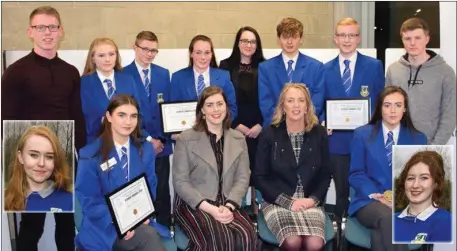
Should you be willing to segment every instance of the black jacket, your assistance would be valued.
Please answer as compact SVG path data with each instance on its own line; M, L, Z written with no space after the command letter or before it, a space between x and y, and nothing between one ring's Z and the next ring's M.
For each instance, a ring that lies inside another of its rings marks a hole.
M310 132L305 133L303 142L301 149L298 166L295 157L290 139L287 133L286 123L282 122L279 127L271 126L265 129L260 136L256 158L256 165L252 173L255 186L262 194L264 200L271 204L275 203L278 196L282 193L292 196L296 189L298 180L297 173L300 175L304 189L305 197L313 196L317 198L320 202L324 203L331 179L327 130L323 126L316 124Z

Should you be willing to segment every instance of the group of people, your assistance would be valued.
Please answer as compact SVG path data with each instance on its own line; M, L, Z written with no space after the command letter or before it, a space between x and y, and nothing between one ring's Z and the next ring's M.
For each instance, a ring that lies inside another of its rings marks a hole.
M277 40L283 52L267 61L263 56L260 35L251 27L243 27L237 32L231 56L217 65L212 40L204 35L196 35L189 44L189 66L170 75L168 70L153 63L159 44L157 36L151 31L140 31L134 42L135 60L122 69L117 44L110 38L96 38L91 44L81 79L75 67L58 58L57 45L63 31L59 13L53 7L39 7L31 13L28 33L35 43L30 54L11 65L2 76L2 120L24 119L75 120L75 147L79 150L75 186L76 197L82 208L83 220L76 238L72 214L56 214L56 242L59 250L73 250L75 245L81 250L165 250L159 236L168 237L171 218L170 188L168 183L171 167L175 193L174 212L175 221L189 239L188 250L256 250L256 231L247 211L240 206L249 186L254 186L263 195L262 209L268 227L284 250L320 250L325 244L325 209L326 196L332 177L336 187L336 214L341 218L347 212L373 231L372 242L373 250L407 250L406 245L392 245L392 204L381 195L392 188L391 153L393 145L446 144L455 127L455 74L440 55L425 49L429 39L428 25L417 17L403 22L400 32L407 53L389 68L385 79L382 62L356 51L361 38L358 22L351 18L340 19L335 28L334 40L340 52L336 58L325 64L301 53L299 49L303 41L303 24L295 18L284 18L277 26ZM118 237L104 196L143 173L147 174L157 217L149 219L122 238ZM332 98L355 98L368 97L373 105L371 121L353 131L332 131L325 128L325 100ZM178 134L163 134L159 107L161 102L197 100L196 121L192 128ZM44 214L23 214L17 244L17 250L35 250L43 230ZM425 202L408 198L412 209L419 214L421 208L412 205ZM431 183L438 183L439 176L429 167ZM434 197L433 206L439 207L440 199ZM113 165L108 162L112 157L116 160ZM174 162L170 168L171 153Z

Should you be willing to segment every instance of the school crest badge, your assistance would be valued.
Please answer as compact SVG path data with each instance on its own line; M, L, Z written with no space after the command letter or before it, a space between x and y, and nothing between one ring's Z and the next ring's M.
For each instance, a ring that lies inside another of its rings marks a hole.
M361 90L360 92L361 96L366 97L370 94L369 93L368 86L367 85L363 85L361 86Z
M157 96L157 103L159 103L159 104L164 102L163 93L158 93Z
M418 233L415 238L412 242L413 243L424 243L426 242L426 238L428 234L426 233Z

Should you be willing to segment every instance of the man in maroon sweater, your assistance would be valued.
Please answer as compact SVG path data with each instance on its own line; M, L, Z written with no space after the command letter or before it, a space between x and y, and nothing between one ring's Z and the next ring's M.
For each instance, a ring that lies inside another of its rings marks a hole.
M58 43L63 33L60 16L56 9L47 6L35 9L30 15L28 34L34 44L32 52L14 63L6 70L2 77L1 95L2 99L2 120L75 120L75 143L77 150L85 144L85 128L80 99L80 79L78 71L75 67L58 58L57 53ZM17 238L17 251L37 251L37 243L42 236L46 213L22 213L19 234ZM74 250L75 227L73 213L55 213L56 228L55 233L56 245L59 251L65 251Z

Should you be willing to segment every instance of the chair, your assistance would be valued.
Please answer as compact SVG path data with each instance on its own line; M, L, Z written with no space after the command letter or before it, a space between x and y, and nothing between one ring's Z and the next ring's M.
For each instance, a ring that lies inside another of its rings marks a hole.
M342 243L340 246L340 250L343 251L348 250L349 244L364 248L371 250L371 230L365 227L358 221L356 217L348 216L346 212L342 220L342 224L341 237ZM430 251L433 245L409 244L409 250L425 250ZM355 192L351 186L350 188L350 192L351 198Z
M329 251L338 250L338 245L339 241L338 234L338 229L336 221L331 214L327 213L326 212L325 235L325 241L326 243L324 248ZM260 239L265 242L279 247L279 242L273 234L268 228L263 214L259 209L258 213L257 218L258 231ZM256 190L256 202L260 205L263 200L260 191Z

